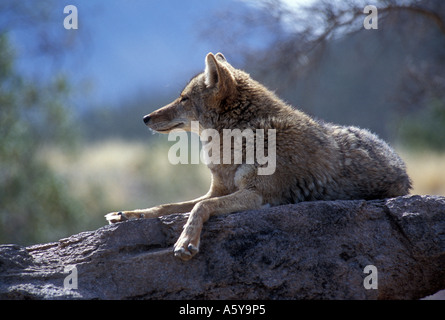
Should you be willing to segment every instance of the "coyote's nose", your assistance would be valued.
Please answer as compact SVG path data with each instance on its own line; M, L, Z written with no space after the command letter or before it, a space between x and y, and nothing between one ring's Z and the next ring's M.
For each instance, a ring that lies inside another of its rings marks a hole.
M150 120L151 116L150 118L150 115L145 115L143 118L144 123L147 124Z

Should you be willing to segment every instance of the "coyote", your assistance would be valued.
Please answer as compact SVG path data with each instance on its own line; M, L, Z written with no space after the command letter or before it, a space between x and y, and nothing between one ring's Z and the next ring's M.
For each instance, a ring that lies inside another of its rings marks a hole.
M258 129L275 129L276 135L271 138L264 134L265 145L272 143L276 145L275 169L272 175L258 174L259 167L265 166L256 161L252 163L208 164L212 176L210 189L205 195L193 200L179 203L165 204L146 209L115 212L106 215L106 219L112 223L138 218L151 218L176 213L191 212L181 234L174 246L174 255L183 260L190 260L199 250L200 236L203 225L211 216L239 211L306 201L348 199L378 199L406 195L411 187L411 182L406 172L404 163L390 146L369 131L351 126L340 126L316 120L284 103L275 94L253 79L246 73L230 65L222 53L208 53L205 59L205 71L191 79L178 98L171 103L145 116L142 121L152 130L162 133L168 133L177 128L190 131L192 121L199 123L199 133L206 129L213 129L220 133L225 129ZM246 145L245 141L242 145L244 157Z

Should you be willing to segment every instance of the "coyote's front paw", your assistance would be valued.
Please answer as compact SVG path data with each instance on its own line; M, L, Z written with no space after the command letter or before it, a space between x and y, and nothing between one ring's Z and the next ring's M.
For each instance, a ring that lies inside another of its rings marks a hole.
M117 212L113 212L106 215L105 216L106 220L109 221L110 224L124 221L133 219L146 218L145 214L139 211L121 211Z
M179 258L185 261L189 260L195 255L199 252L199 237L198 235L198 239L194 241L188 236L183 232L177 241L174 246L174 255Z
M105 215L106 220L111 224L125 221L129 219L124 212L113 212Z

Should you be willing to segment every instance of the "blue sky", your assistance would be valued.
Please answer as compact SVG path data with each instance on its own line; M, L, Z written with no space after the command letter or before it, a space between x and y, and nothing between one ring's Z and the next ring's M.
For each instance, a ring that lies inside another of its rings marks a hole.
M215 1L142 1L137 1L110 1L99 14L91 19L91 55L86 64L90 74L94 76L95 87L102 92L107 91L106 95L115 95L124 96L132 91L155 87L159 89L178 86L176 82L198 67L198 61L203 63L205 54L212 49L210 44L199 38L196 27L206 11L210 13L214 10Z
M174 90L179 91L193 75L204 69L204 58L207 53L221 51L230 57L230 53L212 37L216 36L204 30L211 30L212 19L220 12L241 10L250 4L240 0L170 0L166 1L144 0L56 0L54 7L54 16L60 15L60 19L47 26L55 32L66 32L62 35L68 37L79 31L80 44L67 51L63 65L58 67L74 81L85 81L91 85L88 91L88 103L93 104L112 103L130 97L134 94L142 91L156 91L161 93ZM23 71L35 74L44 74L45 66L51 64L43 58L37 59L26 54L28 42L33 40L35 34L27 32L16 32L13 44L19 54L18 66ZM63 21L66 16L62 10L68 4L78 7L79 30L64 30Z
M27 53L31 51L29 47L39 36L38 32L31 27L12 29L14 49L18 52L17 67L23 72L37 75L37 80L56 71L66 74L71 82L81 89L83 98L78 108L87 108L97 105L118 104L142 92L165 94L180 91L191 77L204 69L204 57L209 52L223 52L230 62L238 67L242 67L242 57L240 53L243 47L254 48L264 47L273 36L266 27L250 28L232 16L246 16L257 21L260 26L267 18L267 10L255 17L255 7L262 8L260 0L62 0L19 0L32 8L46 1L50 1L49 11L54 20L44 26L49 35L60 34L67 39L77 36L78 42L74 47L66 50L62 64L58 64L55 71L51 66L51 58L37 58ZM66 5L76 5L78 12L79 30L65 30L62 25L66 15L63 10ZM219 39L221 32L232 29L232 43L225 43ZM306 4L314 0L281 0L288 6L296 8L295 3ZM223 25L217 16L222 14L226 14ZM218 32L212 32L213 24L217 26Z

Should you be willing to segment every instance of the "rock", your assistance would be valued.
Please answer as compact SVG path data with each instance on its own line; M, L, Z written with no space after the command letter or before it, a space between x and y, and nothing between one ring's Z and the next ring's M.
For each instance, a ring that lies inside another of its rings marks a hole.
M212 217L204 226L199 254L186 263L174 257L172 248L189 214L178 214L155 219L134 220L103 227L95 231L80 233L52 243L23 247L16 245L0 245L0 299L420 299L445 288L445 196L405 196L391 199L371 201L328 201L306 202ZM364 284L377 285L377 289L366 289ZM363 272L368 265L371 269Z

